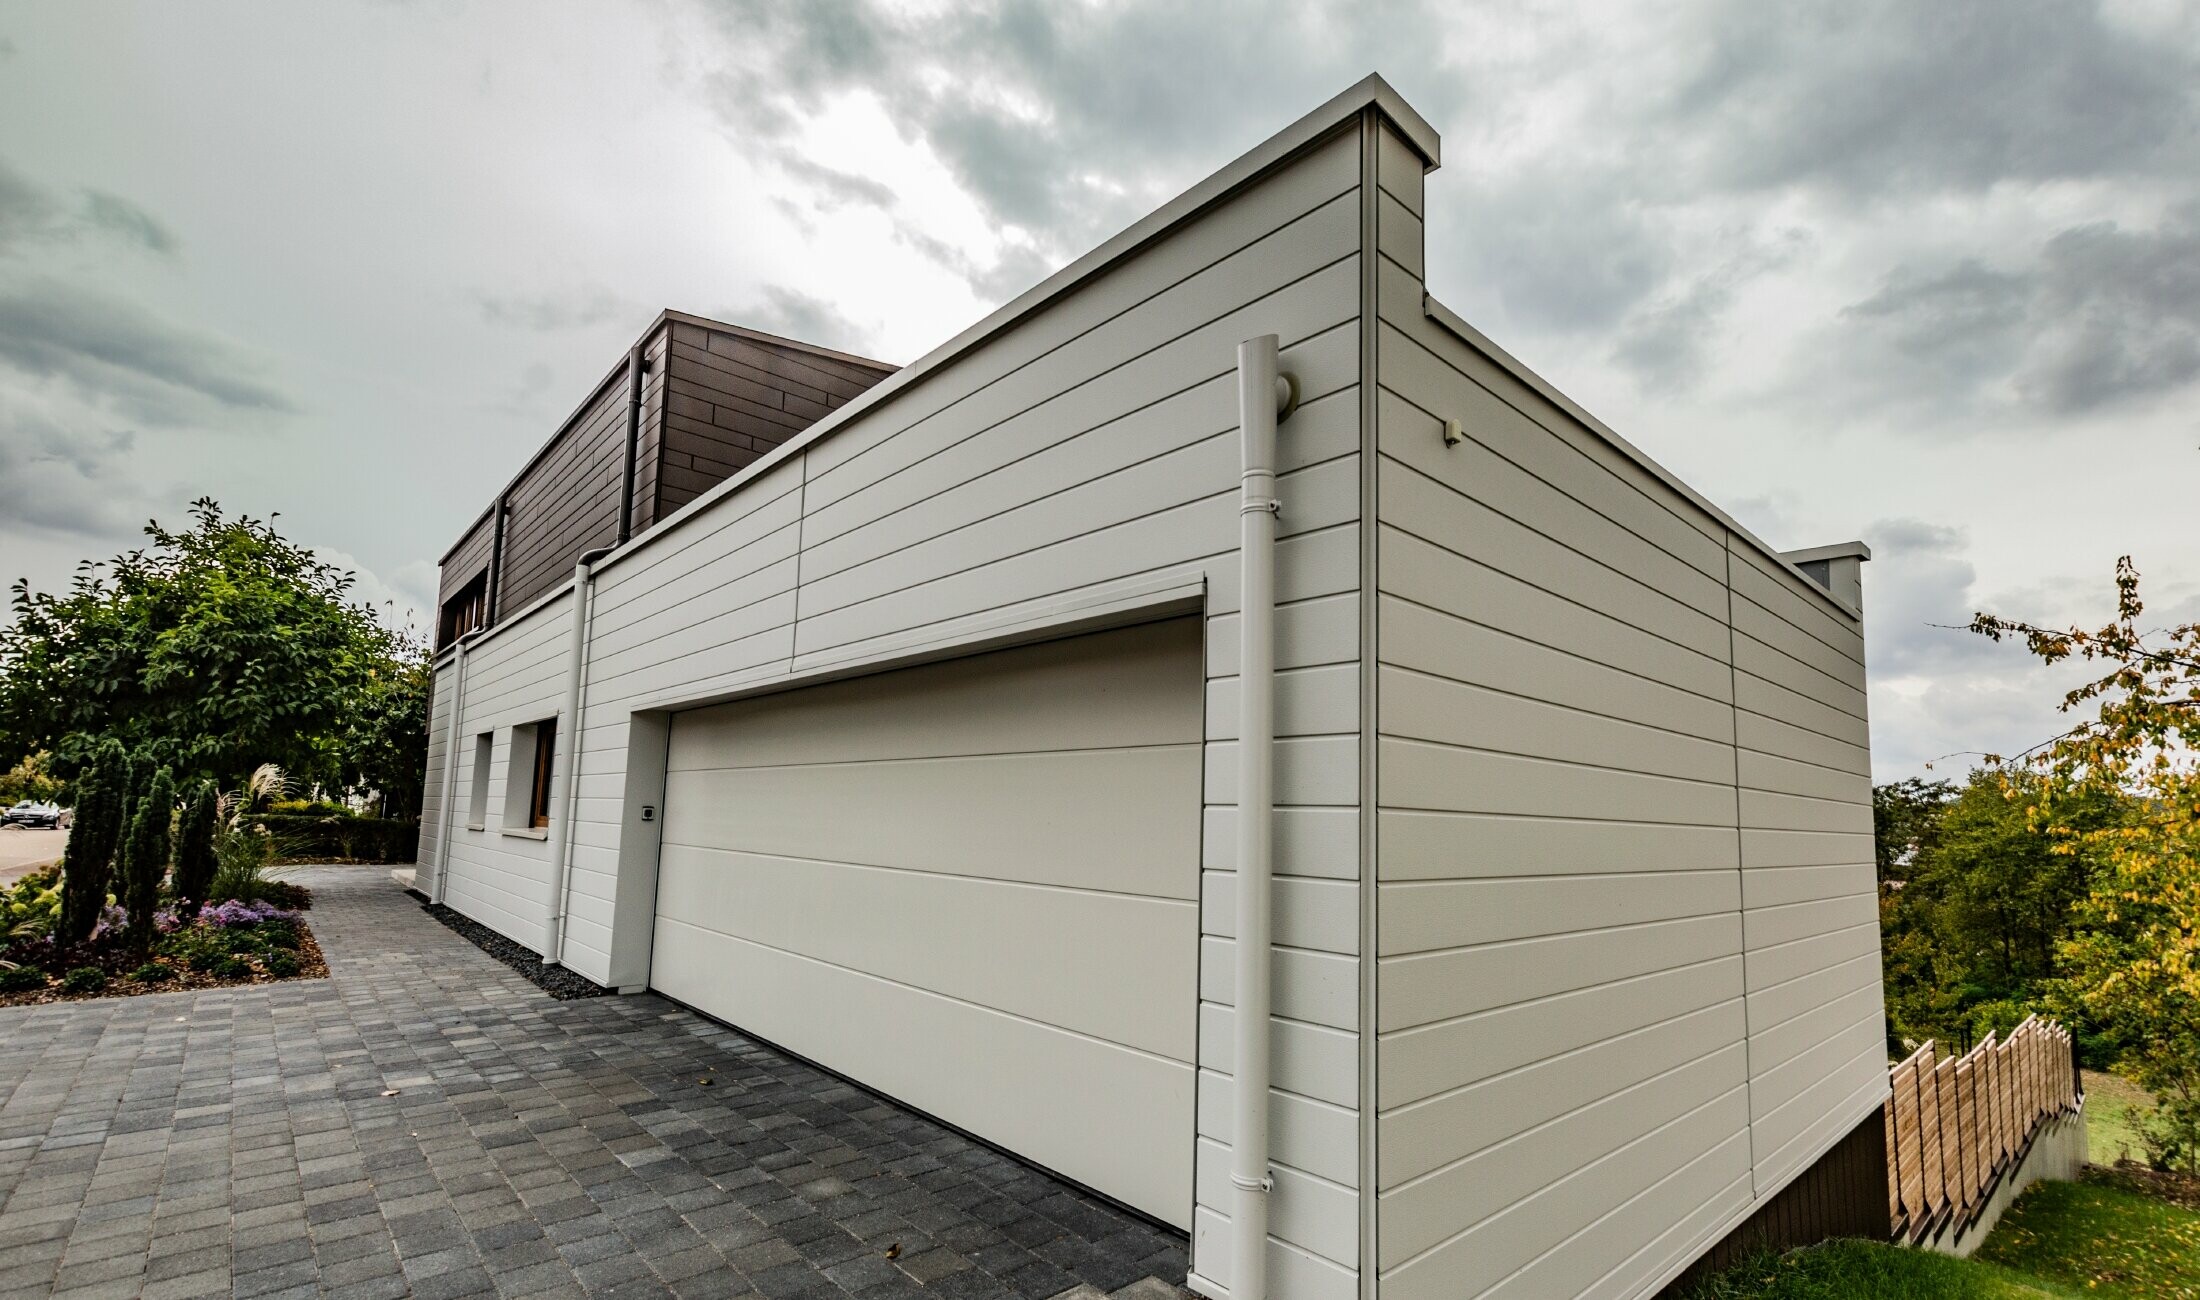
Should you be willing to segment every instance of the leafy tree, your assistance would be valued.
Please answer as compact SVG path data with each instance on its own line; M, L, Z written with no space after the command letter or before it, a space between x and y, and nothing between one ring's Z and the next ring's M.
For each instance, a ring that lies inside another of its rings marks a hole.
M127 913L125 940L130 953L140 961L150 952L160 885L169 865L175 792L171 777L164 767L150 777L132 818L122 858L125 909Z
M283 538L267 522L226 516L214 501L202 498L190 508L194 526L179 532L148 523L149 544L103 566L85 563L66 594L33 593L25 580L14 585L14 626L0 631L0 752L51 750L54 771L69 778L82 770L99 738L113 736L150 761L188 775L235 785L266 761L308 780L332 783L342 778L341 737L353 723L356 705L392 667L389 636L367 606L351 601L352 576Z
M63 858L63 904L57 941L63 948L81 944L89 937L106 902L113 863L124 832L122 811L127 764L119 743L109 739L96 749L91 760L76 781L74 819Z
M2010 760L2007 767L2044 775L2038 818L2066 853L2096 853L2100 862L2077 909L2078 925L2062 946L2068 1004L2108 1029L2120 1047L2120 1066L2160 1101L2164 1155L2191 1167L2200 1148L2200 622L2155 630L2143 626L2138 571L2126 556L2116 568L2116 617L2100 628L2052 628L1980 613L1971 629L1996 641L2015 637L2045 663L2088 662L2100 673L2067 693L2059 706L2083 719L2052 741ZM2138 814L2103 825L2088 824L2082 813L2087 796L2134 799Z
M381 817L416 817L422 802L432 695L432 676L427 645L421 638L376 627L373 631L379 640L376 652L370 656L368 678L355 695L335 745L340 785L349 790L375 792Z
M194 916L206 899L218 865L215 846L219 797L217 789L211 781L201 781L196 787L179 821L174 864L174 892L182 915Z
M2043 1004L2061 971L2058 945L2070 936L2074 908L2088 893L2100 854L2076 850L2035 823L2035 810L2046 794L2045 776L1980 771L1945 803L1912 797L1946 783L1905 783L1884 801L1930 809L1910 826L1912 844L1881 904L1890 1025L1901 1039L1937 1038L1962 1046L1992 1030L2009 1029ZM2126 800L2095 792L2069 795L2067 809L2072 822L2089 828L2113 824L2128 814Z
M48 757L43 751L28 755L7 772L0 775L0 806L9 806L26 799L38 802L58 802L65 793L65 784L47 770Z
M1911 865L1932 851L1937 836L1940 819L1957 794L1956 786L1945 780L1928 781L1918 778L1909 779L1873 787L1873 810L1878 880L1906 880Z

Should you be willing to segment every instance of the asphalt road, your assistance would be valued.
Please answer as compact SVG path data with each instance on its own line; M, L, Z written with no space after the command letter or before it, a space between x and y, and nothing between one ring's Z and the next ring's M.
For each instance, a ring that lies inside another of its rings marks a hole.
M0 885L9 885L30 871L58 860L62 853L68 832L60 829L49 830L8 826L0 828Z

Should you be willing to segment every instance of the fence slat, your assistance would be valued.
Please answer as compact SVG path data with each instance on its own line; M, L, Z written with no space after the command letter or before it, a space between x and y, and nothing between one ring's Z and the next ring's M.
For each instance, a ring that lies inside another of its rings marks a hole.
M1893 1217L1913 1239L1939 1229L1949 1218L1967 1219L2026 1150L2040 1125L2075 1111L2080 1098L2069 1030L2033 1015L2004 1035L1991 1034L1959 1058L1940 1055L1935 1043L1927 1042L1889 1071L1890 1094L1883 1113L1887 1136L1888 1203Z

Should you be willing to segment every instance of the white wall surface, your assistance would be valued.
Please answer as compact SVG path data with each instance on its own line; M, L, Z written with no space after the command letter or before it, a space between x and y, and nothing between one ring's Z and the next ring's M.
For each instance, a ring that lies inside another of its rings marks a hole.
M1281 1300L1344 1300L1358 1290L1359 947L1361 152L1357 109L1331 113L1337 129L1270 168L884 399L858 404L826 435L765 460L604 566L598 581L578 757L577 817L565 961L593 979L634 968L631 946L614 962L612 934L632 934L618 875L630 721L855 665L984 641L1137 603L1145 591L1204 591L1203 818L1193 1268L1215 1291L1228 1287L1232 878L1237 580L1236 344L1275 332L1304 401L1280 433L1278 904L1272 1277ZM521 626L499 629L473 660L463 738L493 711L502 725L529 720L555 679L566 620L548 609ZM530 841L474 845L459 832L449 902L526 944L541 940L543 907L524 908L546 864Z
M1382 171L1378 463L1378 1256L1385 1299L1646 1295L1849 1130L1885 1087L1860 627L1757 545L1424 311L1418 170ZM1446 447L1444 421L1460 421L1465 441Z

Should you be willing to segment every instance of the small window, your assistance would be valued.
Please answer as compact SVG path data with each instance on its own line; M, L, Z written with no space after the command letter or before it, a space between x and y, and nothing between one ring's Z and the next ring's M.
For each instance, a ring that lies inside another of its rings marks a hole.
M476 736L471 774L471 788L467 819L469 829L481 829L486 825L487 809L490 787L490 771L493 758L494 732L485 732Z
M450 644L466 634L483 626L485 619L487 574L486 569L462 586L442 606L438 623L437 645L439 649Z
M527 826L537 829L548 828L550 814L551 784L555 754L556 722L552 719L535 724Z

